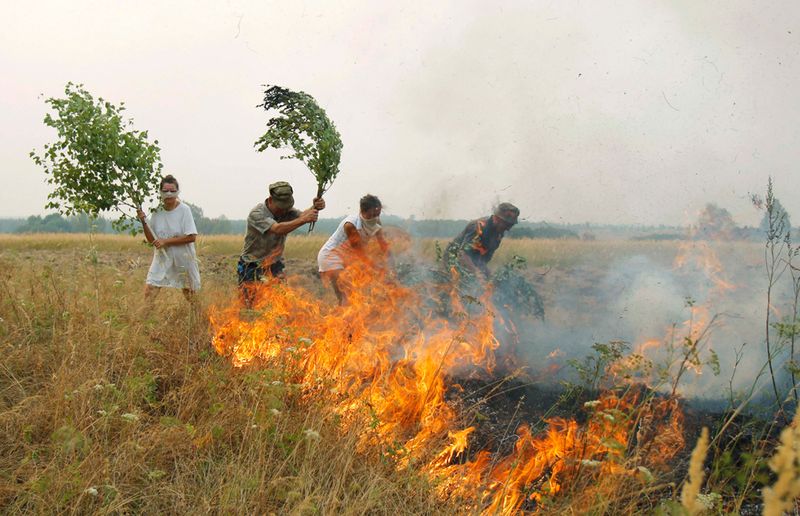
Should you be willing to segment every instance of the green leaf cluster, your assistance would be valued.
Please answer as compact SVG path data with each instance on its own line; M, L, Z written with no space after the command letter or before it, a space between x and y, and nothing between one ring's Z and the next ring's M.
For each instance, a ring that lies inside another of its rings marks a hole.
M268 111L274 110L278 111L278 116L273 116L267 123L267 130L255 143L258 153L270 148L291 148L293 153L281 159L298 159L306 165L315 177L318 186L317 197L321 197L330 186L339 172L342 144L340 135L332 122L313 97L301 91L297 92L277 86L271 86L264 92L264 102L258 105Z
M545 312L543 300L533 285L527 280L522 272L527 268L527 261L522 256L514 255L509 263L504 265L493 275L492 282L495 287L495 301L501 305L513 307L523 315L531 315L544 321Z
M147 202L156 202L156 195L161 177L162 166L158 141L149 142L148 132L134 129L132 120L123 118L124 103L117 106L101 98L96 99L81 85L67 83L64 98L50 98L45 101L55 112L46 114L43 122L57 131L57 141L45 145L41 152L33 151L29 154L34 162L43 168L47 176L47 183L55 187L48 197L47 208L53 208L65 215L85 213L95 217L104 212L115 210L122 214L114 223L115 229L135 231L135 209Z
M609 366L614 363L618 362L629 349L630 347L627 342L619 340L613 340L606 343L596 343L591 346L595 353L594 355L588 355L581 361L574 359L567 361L576 371L583 385L590 390L596 390L608 382L610 373Z

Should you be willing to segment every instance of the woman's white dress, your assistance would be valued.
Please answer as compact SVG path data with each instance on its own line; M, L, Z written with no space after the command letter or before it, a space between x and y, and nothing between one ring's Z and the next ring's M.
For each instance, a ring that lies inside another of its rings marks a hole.
M161 287L187 288L193 290L199 290L201 285L199 270L194 243L189 243L164 247L154 250L153 260L147 275L146 284ZM151 216L148 224L156 240L198 234L189 206L184 203L180 203L172 210L159 210Z

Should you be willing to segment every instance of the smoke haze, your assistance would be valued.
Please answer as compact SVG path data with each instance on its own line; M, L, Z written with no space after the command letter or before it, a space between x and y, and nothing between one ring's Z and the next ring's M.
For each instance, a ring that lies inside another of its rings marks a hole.
M762 191L769 173L776 179L776 193L790 214L800 213L800 175L796 174L798 130L798 3L783 1L763 6L744 1L684 2L630 1L608 4L592 2L415 2L398 5L359 1L332 4L323 2L140 2L128 4L89 1L6 3L0 9L0 83L5 94L0 102L0 183L16 193L0 206L0 217L42 213L48 189L27 154L54 137L43 125L44 97L59 95L67 81L83 82L90 91L115 102L125 101L131 116L161 142L166 169L181 180L185 198L213 217L243 218L250 206L264 197L267 184L281 178L294 182L299 200L313 197L314 183L300 163L278 159L278 153L256 154L252 144L264 128L266 116L256 108L264 82L305 90L315 96L338 126L344 141L342 173L327 198L329 218L355 211L358 198L368 191L380 196L396 215L473 219L499 199L520 205L524 219L560 222L683 224L708 201L729 209L738 223L756 225L759 216L747 201L749 193Z

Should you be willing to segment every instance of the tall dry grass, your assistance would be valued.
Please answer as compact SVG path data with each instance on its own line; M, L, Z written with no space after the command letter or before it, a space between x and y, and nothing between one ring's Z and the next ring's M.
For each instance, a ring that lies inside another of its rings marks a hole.
M773 485L767 487L763 490L764 506L763 515L768 516L779 516L789 511L797 511L797 501L800 496L800 455L798 451L800 447L800 412L796 412L791 424L782 430L780 437L780 444L769 462L770 467L777 477Z
M707 427L703 427L701 434L691 454L687 481L684 485L681 494L681 501L683 506L690 516L694 516L701 513L707 508L697 500L700 493L705 476L703 468L708 451L709 443L709 432Z
M658 263L671 263L677 253L680 243L675 241L598 240L592 241L554 239L506 239L497 252L493 263L503 263L515 255L524 256L533 266L548 266L554 264L569 266L585 264L604 265L632 256L644 256ZM86 234L44 234L28 235L0 234L0 248L7 252L25 252L41 250L68 250L87 251L93 244L98 251L116 253L131 253L137 256L148 256L152 254L152 249L146 246L142 237L102 234L91 237ZM230 256L233 260L241 251L243 237L237 235L200 235L196 244L199 256ZM320 248L327 238L326 235L312 234L289 235L285 255L287 259L315 260ZM412 241L415 251L423 258L434 259L437 241L441 248L447 245L448 239L425 238ZM755 242L716 243L720 256L744 250L757 251L762 246Z
M283 371L257 368L235 369L211 351L207 323L195 317L179 292L162 292L151 307L144 304L142 290L147 261L120 259L113 263L93 262L75 241L68 239L59 252L42 246L53 243L53 236L38 242L15 241L17 249L0 252L0 502L2 513L305 513L392 513L399 507L412 514L448 510L447 504L435 498L426 479L412 471L399 472L376 450L356 450L356 435L344 435L330 415L300 398L296 388L284 382ZM223 273L204 276L203 305L229 302L234 294L231 280ZM116 250L135 244L114 237L100 242Z
M95 235L83 234L0 234L0 249L7 253L37 251L41 250L52 251L67 251L71 250L88 252L93 246L99 251L109 253L131 253L136 256L152 256L152 247L147 246L143 237L118 234L99 234ZM238 256L241 252L244 237L236 235L213 235L209 236L199 235L196 246L199 257L213 255ZM316 234L289 237L290 243L286 248L286 257L290 259L306 259L315 258L319 249L327 238Z
M358 432L343 433L336 417L288 383L286 370L258 366L238 370L212 352L206 320L195 317L179 292L162 292L151 307L143 303L143 282L152 251L135 238L124 236L50 235L2 236L0 243L0 511L11 514L108 512L167 513L389 513L418 514L463 512L465 508L436 496L433 481L411 468L398 470L382 449L360 449ZM536 266L594 264L642 252L669 263L678 247L671 242L508 241L501 248L496 261L500 263L517 253ZM231 303L235 296L234 264L241 247L240 236L201 237L196 247L204 266L201 306ZM629 486L605 486L618 498L588 499L576 490L553 505L562 513L628 513L657 505L665 486L642 484L638 480ZM315 235L290 238L286 258L312 262L324 238ZM416 243L421 255L431 258L436 254L433 239Z

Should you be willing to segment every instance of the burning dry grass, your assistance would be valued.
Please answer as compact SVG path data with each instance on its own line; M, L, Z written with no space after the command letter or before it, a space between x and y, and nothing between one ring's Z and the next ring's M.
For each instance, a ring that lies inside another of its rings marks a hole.
M344 311L315 303L308 280L271 290L257 314L238 311L228 258L238 252L239 238L215 237L199 242L201 260L220 261L220 269L204 268L203 306L230 307L214 311L215 328L194 317L178 293L164 292L153 307L143 305L142 285L150 251L128 237L97 237L99 256L86 250L87 236L4 237L0 265L0 335L3 344L0 372L0 506L7 512L237 512L353 513L512 512L521 508L556 513L625 513L653 509L662 499L676 496L675 477L663 476L684 438L674 402L631 389L611 391L586 407L580 419L548 417L545 433L518 426L513 447L475 447L472 440L477 432L446 398L446 378L490 373L494 323L466 305L455 320L434 320L419 291L376 291ZM538 254L547 242L509 242L508 254L529 250L528 257L542 262L568 256L588 261L594 245L617 246L620 254L628 243L573 243ZM313 257L320 242L304 237L290 241L288 258ZM218 350L236 357L237 368L210 350L213 336ZM655 254L667 252L661 243L651 249Z
M142 298L143 267L130 268L126 262L96 267L71 253L47 254L56 260L14 258L5 253L0 258L0 332L3 358L0 369L0 506L5 513L118 512L171 513L235 513L296 512L389 513L400 505L417 514L446 509L422 476L409 471L399 472L372 449L356 450L357 438L346 433L318 407L301 400L296 387L281 381L282 371L267 368L234 370L210 349L206 325L195 320L178 292L164 292L153 307L144 306ZM224 303L232 293L228 285L206 276L205 302Z
M549 419L545 435L534 435L524 423L517 430L516 444L510 453L496 449L469 449L470 435L476 428L465 424L466 417L445 400L453 378L492 378L500 342L495 335L507 326L487 295L478 300L457 296L448 284L417 284L411 290L378 271L353 265L341 275L351 286L346 307L321 306L300 284L263 284L254 313L244 312L235 304L211 312L215 349L238 366L259 363L286 371L285 380L297 385L305 400L319 402L351 434L359 435L360 446L381 448L401 470L416 464L438 481L441 497L458 500L462 507L487 514L512 514L524 507L551 511L565 492L572 509L596 507L598 498L607 501L604 510L615 511L640 502L638 495L652 480L650 469L664 468L683 446L681 411L673 400L640 399L636 390L608 392L592 405L588 421L581 425L574 419ZM432 300L448 298L446 313ZM645 454L628 453L633 448ZM362 426L371 417L370 427Z

